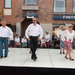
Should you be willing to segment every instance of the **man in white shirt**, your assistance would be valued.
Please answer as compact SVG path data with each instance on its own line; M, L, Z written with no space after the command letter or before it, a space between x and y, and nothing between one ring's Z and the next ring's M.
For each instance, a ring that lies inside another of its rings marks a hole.
M35 61L37 59L36 54L35 54L38 42L38 40L40 40L43 36L43 31L40 25L37 24L37 22L36 18L34 18L32 19L33 23L31 24L30 24L26 30L25 35L30 42L30 45L32 53L31 59L33 59Z
M3 57L3 42L5 46L5 56L4 57L7 57L8 53L8 40L11 38L13 38L13 33L11 29L7 26L6 27L6 22L4 21L1 22L2 26L0 28L0 58L4 58Z

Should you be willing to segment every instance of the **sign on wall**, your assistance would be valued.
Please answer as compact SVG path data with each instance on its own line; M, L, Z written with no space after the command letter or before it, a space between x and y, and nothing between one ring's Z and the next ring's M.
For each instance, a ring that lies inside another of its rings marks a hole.
M4 15L11 15L11 9L4 9Z
M27 11L27 18L33 18L34 16L34 11Z
M54 14L53 17L53 19L58 19L69 20L75 20L75 15L67 15L61 14L63 15L58 14Z

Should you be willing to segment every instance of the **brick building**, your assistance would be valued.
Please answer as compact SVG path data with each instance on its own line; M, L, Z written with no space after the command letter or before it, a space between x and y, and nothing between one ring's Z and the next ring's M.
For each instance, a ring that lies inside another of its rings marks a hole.
M57 30L60 26L62 27L64 26L68 28L69 24L73 24L75 29L75 0L0 0L1 17L1 19L6 21L8 26L10 26L12 29L15 35L17 33L20 35L18 36L23 36L25 33L25 31L27 27L31 22L32 24L32 19L31 19L33 16L37 18L38 21L42 27L44 31L44 35L46 30L47 31L48 31L50 35L50 36L52 40L52 32L53 30ZM30 13L34 14L32 15L28 17L28 14L32 14Z

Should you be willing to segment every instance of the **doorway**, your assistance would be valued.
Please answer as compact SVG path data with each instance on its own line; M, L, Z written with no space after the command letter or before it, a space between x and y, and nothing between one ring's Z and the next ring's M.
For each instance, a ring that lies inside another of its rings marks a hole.
M25 31L26 29L29 25L30 24L32 23L32 19L25 19L21 24L21 36L24 36L25 35Z

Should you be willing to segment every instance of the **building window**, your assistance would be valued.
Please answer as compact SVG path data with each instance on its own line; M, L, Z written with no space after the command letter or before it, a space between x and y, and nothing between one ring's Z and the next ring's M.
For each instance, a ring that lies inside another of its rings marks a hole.
M58 12L57 13L61 12L61 13L65 12L65 0L54 0L54 12Z
M11 8L11 0L5 0L5 8Z
M73 11L75 14L75 0L73 0Z
M38 3L38 1L36 0L25 0L25 5L37 5Z

